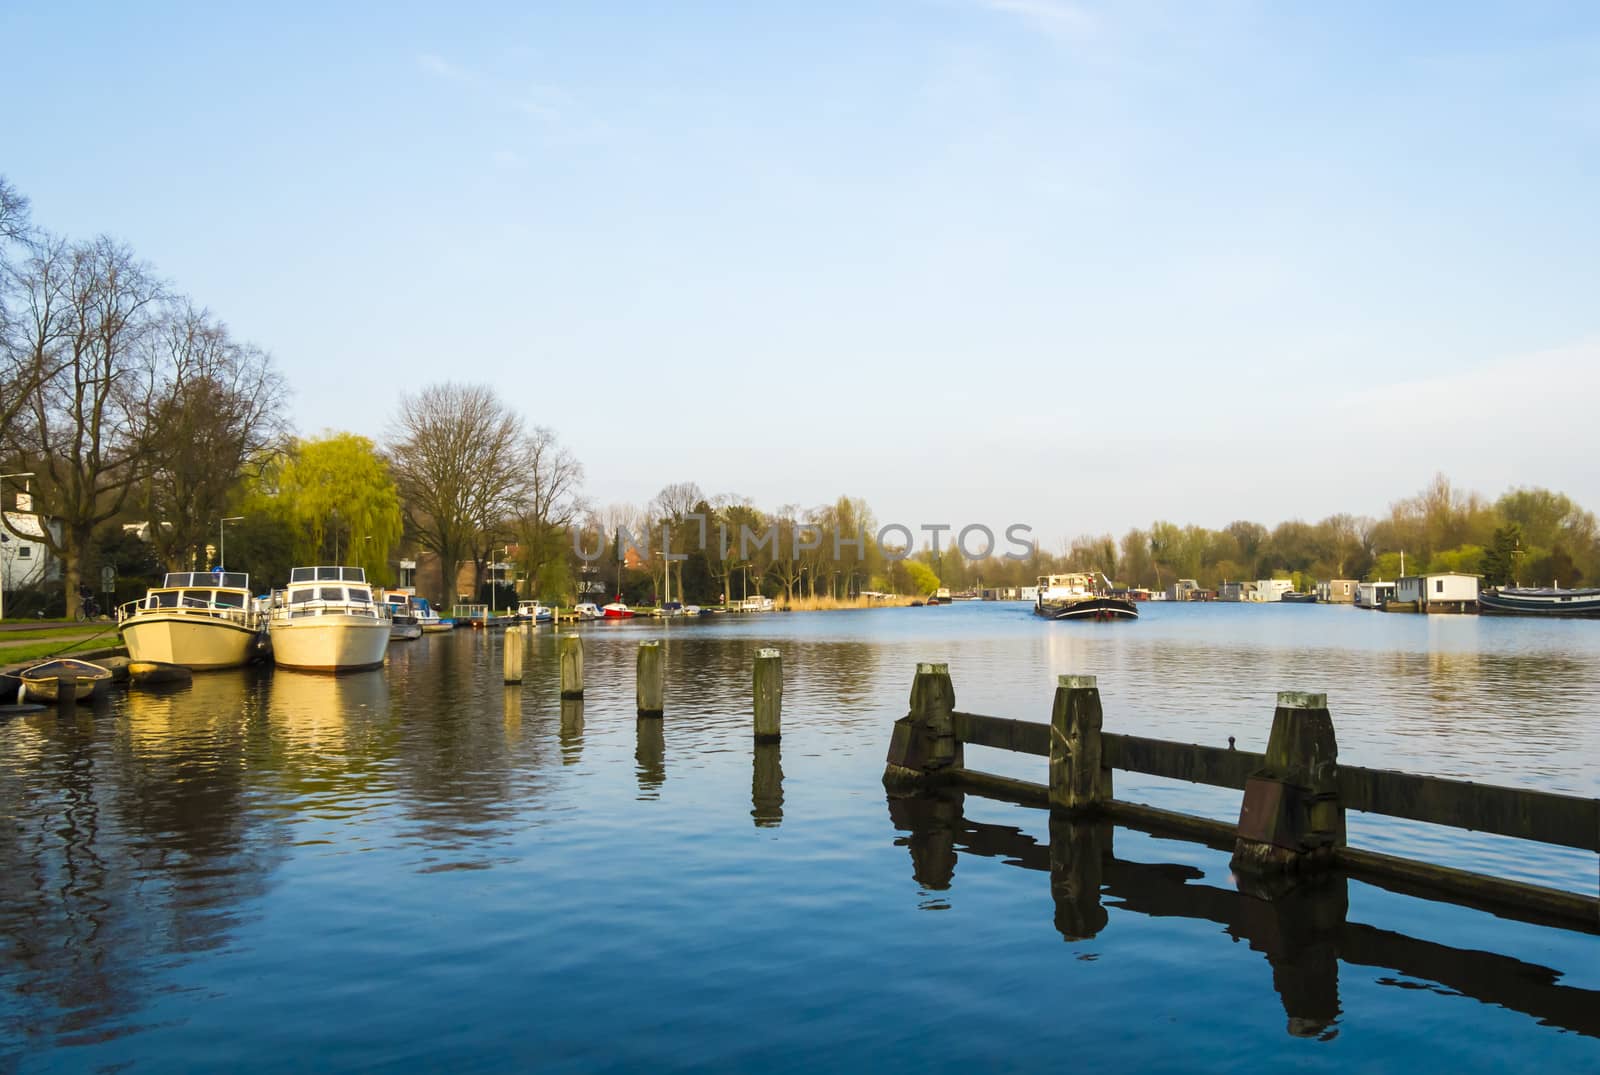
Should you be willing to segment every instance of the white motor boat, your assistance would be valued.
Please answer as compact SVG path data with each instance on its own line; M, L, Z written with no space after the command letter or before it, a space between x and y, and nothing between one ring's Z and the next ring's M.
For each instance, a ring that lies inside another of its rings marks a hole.
M581 602L575 606L574 611L575 617L580 620L593 620L603 618L603 614L598 606L591 602Z
M268 625L275 663L288 668L318 671L349 671L382 666L388 647L392 625L387 606L375 602L362 568L345 566L294 567L288 588L275 594Z
M143 599L124 604L117 611L118 627L131 661L181 665L196 670L240 667L256 656L263 624L251 596L247 574L215 571L166 573L161 586L150 588Z

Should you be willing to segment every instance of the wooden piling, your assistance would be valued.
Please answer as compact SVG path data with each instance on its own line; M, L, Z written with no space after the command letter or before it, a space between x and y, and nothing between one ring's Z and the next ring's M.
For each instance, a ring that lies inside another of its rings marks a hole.
M523 655L522 630L520 626L513 625L506 628L503 635L503 677L506 684L521 684L523 680Z
M637 677L636 692L637 714L642 717L661 717L664 712L664 674L661 643L658 639L639 643L637 659Z
M883 777L886 787L898 791L915 790L935 782L946 772L961 769L963 758L962 744L955 734L953 685L946 663L919 663L912 688L908 715L895 722Z
M560 639L559 652L560 697L564 699L581 699L584 693L583 674L583 647L581 635L569 635Z
M776 742L781 736L782 684L782 664L781 653L777 649L763 648L758 651L755 658L753 679L754 697L754 734L757 743Z
M1102 741L1103 712L1095 675L1060 675L1052 708L1049 762L1049 794L1051 808L1075 814L1096 812L1102 806Z
M1331 863L1336 849L1345 843L1345 816L1338 789L1337 743L1325 693L1279 692L1263 766L1247 779L1232 864L1236 870L1251 873L1298 872L1322 868Z

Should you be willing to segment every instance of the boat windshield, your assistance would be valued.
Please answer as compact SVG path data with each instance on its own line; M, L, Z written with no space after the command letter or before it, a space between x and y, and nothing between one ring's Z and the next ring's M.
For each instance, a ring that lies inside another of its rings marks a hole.
M248 590L248 574L240 572L213 572L190 572L168 573L164 576L163 587L170 588L205 587L222 587L231 589Z

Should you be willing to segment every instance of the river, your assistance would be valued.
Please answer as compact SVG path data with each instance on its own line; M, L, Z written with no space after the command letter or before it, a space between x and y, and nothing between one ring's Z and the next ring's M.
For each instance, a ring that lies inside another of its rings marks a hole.
M1107 730L1262 750L1278 689L1327 691L1343 762L1600 796L1600 622L1382 614L1332 606L1145 605L1139 623L1042 623L1017 603L585 625L587 696L581 703L559 701L553 633L542 627L530 643L524 686L502 685L498 634L462 631L394 644L386 669L335 677L260 668L200 675L188 689L114 693L71 713L36 713L0 722L0 1070L753 1070L1036 1070L1069 1062L1093 1070L1212 1070L1278 1062L1306 1067L1600 1070L1600 938L1410 896L1354 880L1276 904L1238 892L1223 851L1119 827L1086 922L1053 890L1047 814L979 798L891 804L880 781L891 721L902 714L917 661L948 661L961 709L1045 722L1057 673L1098 674ZM1350 843L1595 894L1595 855L1351 814ZM751 660L766 645L784 654L784 735L780 746L756 749L750 729ZM1239 794L1118 773L1117 797L1232 819ZM633 713L634 653L649 638L665 638L666 716L642 722ZM967 765L1042 782L1045 761L968 747Z

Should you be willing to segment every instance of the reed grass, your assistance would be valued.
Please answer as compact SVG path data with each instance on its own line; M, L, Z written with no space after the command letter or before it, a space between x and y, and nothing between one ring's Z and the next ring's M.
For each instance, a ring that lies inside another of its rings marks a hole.
M792 611L817 611L862 609L888 607L901 607L909 605L913 598L909 596L893 596L886 599L870 599L861 597L839 598L828 596L820 596L812 597L798 595L786 603L782 597L776 598L777 608Z

